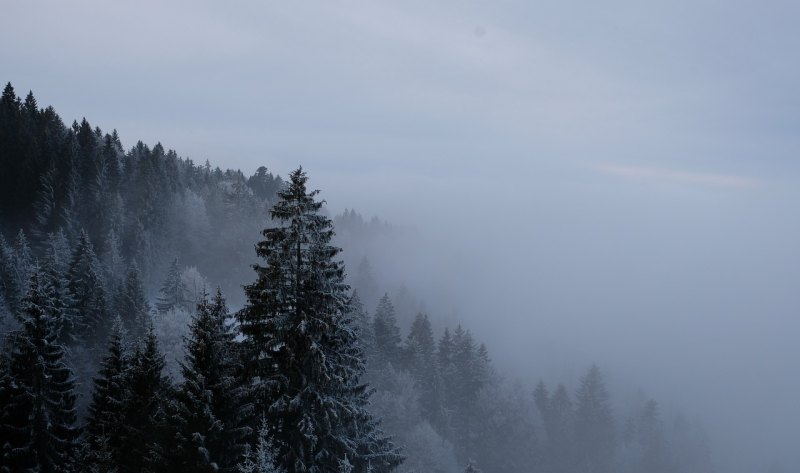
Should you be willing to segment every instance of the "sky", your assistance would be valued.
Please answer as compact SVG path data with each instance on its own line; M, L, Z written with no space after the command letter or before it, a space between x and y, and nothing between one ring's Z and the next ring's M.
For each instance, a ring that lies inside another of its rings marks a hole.
M799 470L795 441L800 438L798 318L800 217L797 155L800 119L798 2L690 1L484 1L196 2L156 1L118 2L7 1L0 16L0 80L12 82L20 95L32 89L41 105L53 105L67 123L85 117L105 130L117 128L125 146L161 142L182 156L251 173L262 164L283 176L302 163L334 212L347 208L417 229L420 236L391 267L443 310L454 310L488 341L496 361L522 377L576 377L587 363L597 361L619 381L634 379L655 396L702 415L724 460L721 471L764 471L772 461Z

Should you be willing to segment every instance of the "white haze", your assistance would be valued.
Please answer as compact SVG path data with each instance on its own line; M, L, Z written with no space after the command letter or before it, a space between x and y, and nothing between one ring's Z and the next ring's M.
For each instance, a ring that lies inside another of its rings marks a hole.
M391 241L374 266L387 277L405 281L433 313L466 321L502 367L531 383L539 379L572 383L591 361L599 363L618 387L640 386L670 409L681 408L704 419L722 472L764 471L773 461L797 471L796 441L800 436L799 343L800 224L797 155L799 8L794 2L586 2L566 1L522 2L283 2L141 2L112 6L102 1L35 2L5 4L0 19L0 79L35 92L40 104L53 104L67 122L85 116L104 129L116 127L127 147L136 139L162 143L193 159L251 172L261 163L282 174L302 163L335 212L348 207L415 230L405 241Z

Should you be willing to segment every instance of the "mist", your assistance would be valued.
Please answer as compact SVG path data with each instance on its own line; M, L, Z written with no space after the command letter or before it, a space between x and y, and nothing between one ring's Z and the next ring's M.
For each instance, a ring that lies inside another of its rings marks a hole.
M444 2L289 4L243 2L232 8L211 3L147 2L111 8L101 2L80 2L7 5L0 21L2 79L35 91L40 104L52 104L67 123L85 116L106 129L116 128L124 145L164 142L187 158L250 174L263 164L283 177L302 164L333 216L350 209L388 223L394 231L367 236L339 234L350 276L367 256L383 291L394 293L404 285L431 316L438 336L446 325L463 323L485 342L498 369L531 393L539 380L575 389L586 367L596 362L606 374L617 412L640 390L659 399L666 417L681 412L705 425L718 472L766 472L771 465L800 471L795 442L800 436L800 382L796 374L800 271L797 150L798 6L791 2L614 2L592 5L575 2Z

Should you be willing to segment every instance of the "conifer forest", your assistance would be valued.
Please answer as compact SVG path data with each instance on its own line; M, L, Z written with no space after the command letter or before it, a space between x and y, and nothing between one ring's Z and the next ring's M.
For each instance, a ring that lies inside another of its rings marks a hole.
M3 4L0 22L0 473L786 473L800 471L799 299L800 171L797 162L798 7L785 3L656 1L412 2L189 2L144 0L129 4L41 1Z

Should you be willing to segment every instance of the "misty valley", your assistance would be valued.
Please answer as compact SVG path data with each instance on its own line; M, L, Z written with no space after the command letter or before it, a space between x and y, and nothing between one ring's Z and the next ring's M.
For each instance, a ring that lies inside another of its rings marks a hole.
M708 473L717 471L714 438L705 431L703 416L631 384L609 383L615 368L600 362L560 373L557 364L524 380L492 361L502 342L486 342L481 332L456 314L428 310L439 305L379 264L391 256L387 242L407 239L413 230L350 210L332 216L325 202L326 190L316 191L313 168L275 170L268 161L252 175L207 162L197 163L160 144L136 143L127 149L116 132L105 132L85 119L67 126L52 107L41 107L31 92L22 98L9 83L0 97L0 321L3 349L0 358L0 472L62 472L415 473ZM537 308L529 307L532 330L536 330ZM517 330L511 324L497 327L500 334Z

